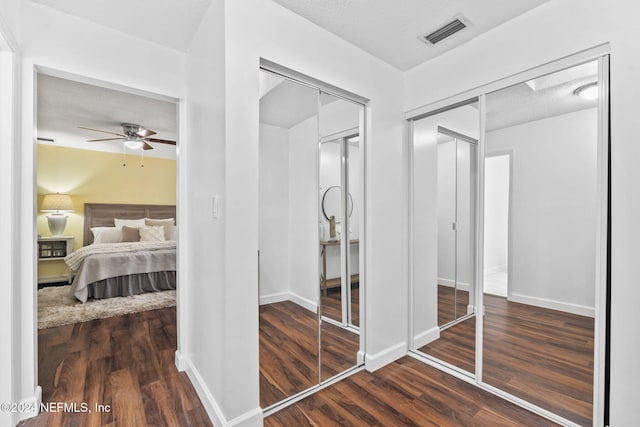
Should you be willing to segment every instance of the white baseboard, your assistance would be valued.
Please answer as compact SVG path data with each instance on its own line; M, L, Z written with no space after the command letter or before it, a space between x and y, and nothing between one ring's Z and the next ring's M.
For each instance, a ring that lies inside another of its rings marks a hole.
M290 300L295 303L303 307L312 312L316 313L317 311L317 305L316 303L312 301L302 297L294 293L290 293Z
M500 272L506 271L508 267L506 263L505 265L496 266L484 269L484 276L494 274Z
M259 427L263 427L263 412L262 408L258 407L252 410L241 415L227 422L226 426Z
M21 400L20 403L20 407L25 408L35 408L35 411L23 412L18 412L18 418L20 421L28 419L36 416L39 414L42 401L42 388L38 385L35 389L33 395Z
M270 304L275 303L286 301L290 301L308 310L313 312L317 312L317 304L309 300L294 293L290 292L283 292L281 293L277 293L265 295L260 297L260 305Z
M203 404L208 415L213 425L218 426L227 426L227 421L223 413L215 399L199 373L189 358L185 356L180 356L181 363L197 394Z
M286 301L290 299L290 296L288 292L280 292L282 293L267 294L269 295L260 296L259 300L259 304L262 305L270 304L280 302Z
M179 372L184 372L187 368L186 364L186 360L182 355L179 350L176 350L175 355L174 362Z
M406 355L407 353L407 346L405 342L402 342L386 349L373 355L366 354L365 359L365 367L367 371L372 372Z
M357 365L363 365L365 362L365 352L361 350L360 349L357 353Z
M420 333L414 336L414 348L417 349L432 342L436 340L440 337L440 327L436 326L428 330Z
M473 304L469 304L467 307L467 314L473 314L475 311L475 306Z
M180 355L176 351L176 364L180 364L184 369L204 407L213 425L225 427L237 426L250 427L263 425L263 410L259 407L255 408L231 420L227 420L217 402L202 378L199 372L187 356Z
M595 308L576 304L553 300L512 293L508 300L518 303L526 304L544 308L556 310L570 313L595 318Z
M437 283L440 285L453 288L455 283L453 280L441 278L437 278ZM457 289L463 291L470 292L471 287L470 284L463 282L458 282L457 285Z

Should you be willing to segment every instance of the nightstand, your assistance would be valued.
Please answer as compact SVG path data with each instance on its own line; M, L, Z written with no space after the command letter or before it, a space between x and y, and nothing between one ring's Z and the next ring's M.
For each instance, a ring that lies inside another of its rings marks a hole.
M66 281L70 280L70 273L63 261L65 257L73 252L74 248L74 236L49 236L45 237L38 237L37 244L38 242L38 262L49 263L63 264L58 266L48 266L47 270L54 270L57 274L45 276L38 275L38 284L52 283Z

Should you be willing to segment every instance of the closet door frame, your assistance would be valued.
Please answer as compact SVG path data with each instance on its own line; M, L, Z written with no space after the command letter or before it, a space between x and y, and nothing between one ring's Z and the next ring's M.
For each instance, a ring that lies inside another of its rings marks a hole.
M367 144L368 139L366 118L368 114L369 99L327 83L271 61L264 58L260 58L259 70L311 88L317 91L319 106L321 93L325 93L361 106L359 120L358 132L360 140L360 157L359 161L360 189L361 198L359 215L361 232L360 237L359 265L360 271L360 299L359 310L360 314L359 335L359 350L356 357L356 365L340 373L323 381L321 373L322 365L322 345L321 329L322 323L320 281L319 275L317 284L318 296L316 301L318 324L318 383L311 387L286 398L263 409L263 417L266 417L299 401L351 375L364 369L365 355L366 321L365 316L366 286L366 247L368 231L368 226L365 213L367 200L366 191L366 176ZM316 212L319 212L319 167L321 138L318 128L318 136L316 146ZM343 190L343 206L348 206ZM317 259L320 259L320 245L318 245ZM341 267L341 276L347 270ZM341 164L341 174L344 168ZM345 159L341 155L341 162Z
M606 43L521 72L493 82L406 112L404 118L408 121L409 137L409 250L409 355L423 362L562 425L572 426L576 424L558 415L488 384L482 381L484 303L483 299L484 221L484 171L486 120L486 94L538 77L597 60L600 94L598 102L597 147L597 181L596 200L598 212L595 241L595 301L593 391L593 425L604 425L608 404L608 383L609 355L606 346L607 342L610 286L608 253L610 238L608 230L609 222L609 154L610 150L609 121L609 64L610 46ZM476 362L476 373L472 376L446 363L417 352L413 342L413 320L414 316L413 299L413 269L414 263L413 242L413 231L414 121L464 105L474 98L479 99L480 134L477 153L477 168L476 239Z

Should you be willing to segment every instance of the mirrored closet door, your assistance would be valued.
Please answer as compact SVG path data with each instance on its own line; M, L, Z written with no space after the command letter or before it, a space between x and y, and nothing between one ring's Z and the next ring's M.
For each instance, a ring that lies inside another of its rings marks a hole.
M598 205L598 62L593 61L517 84L486 95L486 130L484 142L484 263L483 382L580 425L592 425L594 334Z
M361 105L321 91L320 104L319 214L321 267L321 349L322 381L358 364L357 356L360 345L359 326L360 304L359 258L361 200L360 177L359 126L362 109Z
M513 76L503 88L448 107L436 104L434 113L424 112L412 119L412 230L412 303L412 351L419 358L457 376L474 376L476 385L509 399L562 425L599 425L604 405L604 337L606 313L608 150L608 56L578 62L572 66L543 66L539 75L529 71L519 83Z
M281 403L301 393L311 391L322 383L358 365L358 354L362 346L359 326L362 307L359 300L361 285L359 273L362 212L360 137L364 105L322 91L316 87L264 70L259 73L261 86L259 138L259 212L260 384L260 405L268 410L277 410Z
M475 277L475 227L477 144L479 128L478 100L470 100L468 104L413 121L413 228L412 232L413 260L413 315L414 349L469 374L475 372L475 322L474 311L476 282Z
M320 376L319 327L317 306L319 297L317 251L318 229L317 225L316 178L318 119L318 90L265 72L260 72L261 88L265 92L260 101L259 150L259 284L260 302L259 331L260 391L261 407L267 407L318 384Z

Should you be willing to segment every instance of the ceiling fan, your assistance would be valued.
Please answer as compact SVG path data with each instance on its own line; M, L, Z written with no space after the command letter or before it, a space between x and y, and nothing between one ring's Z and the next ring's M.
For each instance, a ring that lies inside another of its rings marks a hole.
M155 148L148 142L176 145L176 141L152 138L148 138L157 133L153 130L147 129L139 125L130 123L121 123L122 133L123 134L80 126L77 128L93 131L105 133L118 136L117 138L111 138L87 140L87 142L91 142L117 140L122 140L127 148L149 150Z

